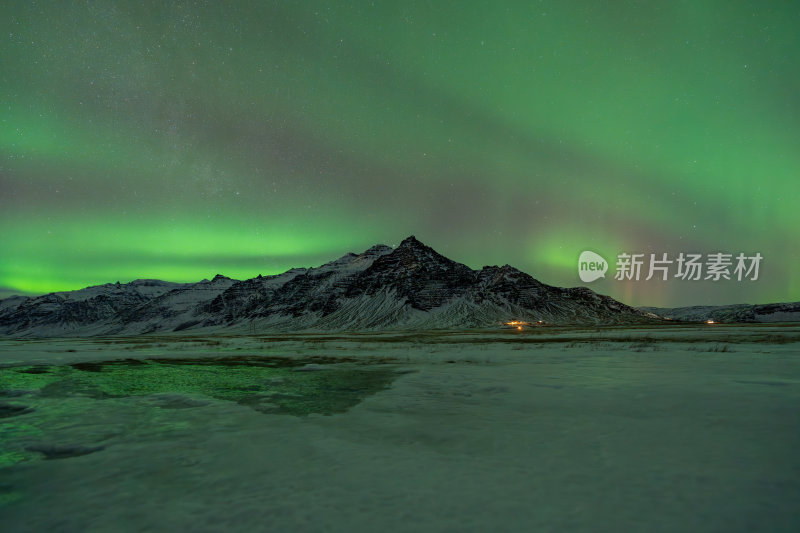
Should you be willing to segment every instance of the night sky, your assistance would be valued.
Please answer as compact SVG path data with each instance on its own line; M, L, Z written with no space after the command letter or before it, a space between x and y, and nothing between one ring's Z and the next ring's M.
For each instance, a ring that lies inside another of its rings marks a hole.
M620 252L762 253L759 281L616 281L612 275L587 286L635 305L687 305L800 300L800 3L793 1L526 1L514 2L60 2L6 1L0 8L0 287L37 293L140 278L195 281L220 273L239 279L319 264L378 243L395 245L411 233L441 253L474 268L509 263L552 285L578 286L577 258L584 249L597 252L613 263Z

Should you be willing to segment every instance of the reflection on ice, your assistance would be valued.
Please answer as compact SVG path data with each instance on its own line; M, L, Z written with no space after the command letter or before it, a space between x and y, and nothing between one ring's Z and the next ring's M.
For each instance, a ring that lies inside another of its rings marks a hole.
M103 450L99 443L120 432L113 431L98 440L97 435L86 434L87 414L98 407L91 401L114 402L107 406L109 410L118 409L122 413L134 406L140 412L128 425L135 426L152 418L148 410L204 408L214 402L232 402L265 414L285 414L299 416L315 413L325 415L344 412L367 396L388 387L395 375L392 370L352 364L327 365L283 358L249 357L222 358L121 360L82 362L65 365L12 366L0 369L0 418L15 418L0 428L0 467L41 458L54 459L79 456Z

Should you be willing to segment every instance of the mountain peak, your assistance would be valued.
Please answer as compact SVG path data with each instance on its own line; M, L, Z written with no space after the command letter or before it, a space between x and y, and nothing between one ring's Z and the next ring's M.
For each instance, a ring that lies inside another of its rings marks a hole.
M406 267L413 263L430 267L434 265L438 269L449 269L455 267L472 272L467 266L456 262L442 255L432 248L418 240L415 236L411 235L403 240L394 250L391 254L384 256L386 259L393 258L402 262Z
M413 235L411 235L403 240L396 248L398 250L403 250L407 249L420 250L430 249L431 248L420 241Z

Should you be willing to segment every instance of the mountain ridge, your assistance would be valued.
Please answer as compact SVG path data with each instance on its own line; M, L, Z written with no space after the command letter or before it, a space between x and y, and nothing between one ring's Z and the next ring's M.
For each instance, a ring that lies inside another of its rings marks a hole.
M638 307L639 310L672 320L687 322L700 322L713 321L719 323L762 323L785 322L800 322L800 302L780 302L765 304L739 304L708 306L686 306L671 308L649 307Z
M15 337L93 335L128 335L196 330L242 332L267 331L346 331L414 329L456 329L500 327L512 320L568 325L649 323L659 319L655 315L635 309L584 287L563 288L547 285L510 265L486 266L477 271L444 256L411 235L394 248L378 244L358 254L352 252L314 268L293 268L280 274L235 280L218 273L213 279L184 284L154 280L136 280L127 284L104 284L73 291L0 301L0 334Z

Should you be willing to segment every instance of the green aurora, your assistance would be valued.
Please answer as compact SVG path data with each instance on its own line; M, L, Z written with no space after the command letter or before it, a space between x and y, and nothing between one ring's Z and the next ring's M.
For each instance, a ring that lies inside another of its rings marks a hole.
M762 253L759 281L596 281L590 287L634 305L681 305L800 300L800 31L800 4L794 2L696 1L664 2L102 2L84 3L8 1L0 7L3 42L0 48L0 288L37 293L140 278L195 281L221 273L239 279L318 264L381 242L392 245L411 233L440 252L472 267L509 263L552 285L578 286L577 258L582 250L594 250L612 261L619 252Z

